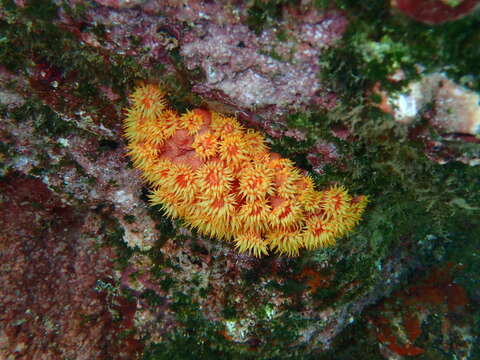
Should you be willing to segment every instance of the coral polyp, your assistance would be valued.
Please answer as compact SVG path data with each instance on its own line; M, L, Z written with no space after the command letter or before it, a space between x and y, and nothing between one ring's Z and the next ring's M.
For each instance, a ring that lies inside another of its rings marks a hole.
M193 109L181 115L168 108L164 93L158 86L150 84L138 87L131 96L132 106L127 110L124 125L125 135L129 142L128 147L134 166L143 171L143 177L152 187L150 198L151 204L161 206L167 215L173 218L183 218L185 224L205 235L231 241L237 250L259 257L274 252L280 255L297 256L302 248L311 249L335 245L337 239L353 230L360 220L367 203L366 196L351 197L343 186L335 185L324 190L315 189L313 180L307 176L290 161L270 151L263 136L257 131L245 128L234 118L204 109Z
M166 102L165 98L164 93L159 87L152 84L148 84L137 88L132 94L130 98L133 104L131 113L134 113L133 117L137 116L139 120L142 119L146 119L148 121L155 121L157 117L166 106ZM138 121L138 125L141 125L142 121Z

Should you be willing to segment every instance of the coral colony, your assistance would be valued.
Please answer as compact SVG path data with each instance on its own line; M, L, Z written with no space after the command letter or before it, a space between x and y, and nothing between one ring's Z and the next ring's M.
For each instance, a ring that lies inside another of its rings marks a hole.
M351 231L359 221L367 202L366 196L351 197L343 186L336 185L321 191L315 190L313 180L304 174L289 160L269 151L264 138L259 132L245 128L235 119L215 112L202 109L194 109L181 115L167 107L164 93L158 86L147 84L137 88L131 96L133 104L128 110L124 125L130 155L135 166L143 171L143 176L153 189L150 199L152 205L161 205L167 215L173 218L183 218L186 224L205 235L232 241L240 252L248 252L258 257L268 254L269 250L290 256L298 255L301 248L312 249L334 245L337 238Z

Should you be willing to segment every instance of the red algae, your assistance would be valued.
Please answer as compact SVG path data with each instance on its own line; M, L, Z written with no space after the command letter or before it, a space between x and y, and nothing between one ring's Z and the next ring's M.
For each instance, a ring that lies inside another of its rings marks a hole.
M301 273L298 275L298 279L304 280L306 284L310 289L311 292L314 293L320 288L328 288L332 279L332 275L327 275L312 268L308 268L308 267L303 269Z
M420 320L415 316L412 314L405 314L404 319L404 326L407 331L407 333L409 340L413 343L421 334L422 333Z
M419 342L424 342L422 326L428 331L428 318L433 314L444 314L441 324L443 338L449 338L454 337L449 334L461 325L453 314L464 316L468 303L468 299L465 289L461 286L453 282L453 272L455 268L450 264L442 268L435 269L425 278L418 281L416 285L404 290L395 292L393 297L384 301L376 307L375 312L370 318L370 322L373 326L379 343L386 347L392 352L402 356L416 356L428 351L426 346L419 347ZM443 348L450 348L449 344L444 343Z
M4 333L0 350L0 358L49 359L72 358L109 359L114 352L118 359L133 359L142 349L142 344L131 335L121 338L120 333L133 330L133 319L137 304L118 295L114 296L97 287L99 278L106 285L113 276L112 261L116 256L110 247L95 248L94 236L102 237L98 221L91 215L87 216L66 205L39 180L11 173L0 181L0 192L2 199L0 246L0 253L2 293L0 304L2 311L2 329ZM114 319L113 313L120 315L120 319Z
M429 24L440 24L449 21L455 20L472 12L479 3L479 0L466 0L450 1L450 5L449 1L435 0L392 0L391 2L393 7L418 21Z

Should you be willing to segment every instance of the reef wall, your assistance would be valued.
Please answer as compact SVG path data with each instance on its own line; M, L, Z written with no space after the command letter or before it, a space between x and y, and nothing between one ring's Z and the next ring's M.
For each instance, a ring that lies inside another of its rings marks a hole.
M480 23L477 0L370 1L338 0L201 1L111 0L7 0L0 2L0 278L2 286L0 302L0 358L9 359L219 359L393 359L415 357L419 359L480 358L478 335L480 293L478 289L480 222L479 60L478 31ZM242 128L260 132L269 149L287 159L318 189L346 187L353 196L366 195L370 200L356 229L337 238L335 246L298 250L294 258L273 252L260 258L236 251L234 243L211 238L149 203L150 186L130 158L123 126L135 87L152 83L166 91L172 108L180 114L195 108L235 117Z

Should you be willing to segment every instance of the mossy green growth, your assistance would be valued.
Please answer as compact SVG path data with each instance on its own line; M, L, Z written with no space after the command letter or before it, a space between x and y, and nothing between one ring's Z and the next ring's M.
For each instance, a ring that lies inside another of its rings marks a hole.
M81 105L83 109L91 109L92 113L101 113L106 101L102 99L103 94L99 90L100 86L110 87L112 91L126 98L126 90L131 87L138 78L147 78L147 71L135 60L129 56L111 54L108 60L99 51L80 42L74 34L59 27L54 20L58 15L59 7L52 1L28 1L25 7L17 6L14 1L6 0L1 3L5 15L0 21L0 63L12 72L22 74L28 78L38 82L37 86L33 86L42 98L53 98L56 104L56 110L69 112ZM53 69L56 73L56 88L50 88L51 84L47 81L37 81L35 73L44 68ZM63 9L74 21L83 22L82 18L86 4L70 7L64 3ZM78 104L72 103L72 98L68 104L62 102L62 91L78 99ZM95 28L85 27L82 32L94 32L99 42L102 42L101 36L102 32Z
M247 12L247 16L246 23L250 29L254 31L258 34L262 31L264 27L269 26L275 26L282 17L283 15L282 10L283 6L290 4L293 5L300 3L298 0L267 0L269 1L253 0L249 5Z
M30 96L25 102L24 104L10 110L6 108L0 110L0 116L12 119L17 122L20 123L27 120L33 119L34 126L37 133L49 137L64 136L70 133L73 129L72 124L62 119L48 106L43 103L35 96Z
M440 165L425 156L423 143L409 137L409 127L394 122L391 116L364 102L363 93L347 99L350 88L340 93L347 98L335 110L326 112L293 114L287 120L288 126L302 130L307 136L307 141L287 143L284 139L271 139L275 150L296 160L298 165L311 170L305 156L309 145L320 139L335 145L340 155L339 163L325 168L322 175L311 172L319 188L336 182L343 184L354 194L365 194L369 196L370 202L360 224L353 233L338 242L335 247L302 254L302 262L323 263L327 261L337 271L331 288L338 289L349 287L350 291L339 298L332 294L318 294L320 300L327 300L333 307L352 301L366 293L382 280L384 266L388 264L394 251L407 265L412 257L411 252L413 247L418 260L433 263L449 260L445 256L432 259L432 252L442 253L454 237L461 239L455 246L459 249L470 249L461 253L471 262L479 264L472 255L472 246L478 242L473 234L465 230L464 223L476 230L479 224L480 182L480 169L456 162ZM353 137L347 141L337 138L330 130L337 125L347 126ZM466 144L473 152L478 150L478 145ZM358 284L351 288L352 283Z
M268 304L257 309L256 316L256 325L254 329L249 328L248 338L253 340L249 343L242 343L234 341L229 334L229 329L242 325L239 318L233 318L223 323L205 319L198 309L198 304L192 301L188 294L177 292L174 296L174 302L171 307L175 312L175 318L179 325L175 330L167 335L162 343L152 344L146 349L143 359L148 360L175 359L190 359L194 358L209 359L227 358L232 359L262 359L285 358L288 353L288 358L301 358L304 348L298 346L293 349L288 348L297 339L299 330L309 325L305 320L292 313L284 313L278 316L273 316L275 310Z
M300 155L307 146L317 139L325 139L335 144L339 149L347 163L348 171L340 171L334 167L326 168L326 175L315 177L319 184L337 181L344 183L355 192L366 192L371 198L370 213L375 215L375 208L386 203L387 213L379 211L377 216L383 219L386 213L385 224L393 220L404 222L406 227L419 223L426 234L433 227L439 230L440 224L461 207L472 216L476 209L468 199L479 190L465 184L461 174L469 171L465 166L457 164L442 166L434 164L424 156L422 144L408 139L408 128L394 123L389 116L366 104L365 91L378 81L387 89L399 90L409 81L418 77L418 64L428 71L443 71L457 81L474 89L479 89L480 82L478 63L480 52L476 46L479 34L476 25L479 19L478 13L457 21L435 26L428 26L393 13L387 1L379 0L365 2L350 0L320 0L315 2L316 6L323 9L333 6L345 10L350 23L346 34L336 46L329 49L321 55L322 81L335 90L340 97L340 105L332 111L315 114L305 113L291 115L287 123L309 134L306 142L289 143L273 140L286 153ZM355 137L352 144L333 137L330 132L331 126L336 124L347 125ZM395 83L387 79L399 68L405 73L405 80ZM464 144L461 150L472 154L479 153L478 144ZM408 203L418 203L424 211L424 217L410 216L412 210L417 215L420 210ZM457 177L448 173L452 167L458 167Z
M321 57L323 65L323 78L334 82L338 89L350 91L350 95L369 84L379 81L386 89L399 89L407 82L418 77L418 66L422 67L426 72L443 71L451 78L475 90L480 90L478 62L480 55L478 25L480 16L478 12L459 20L435 26L423 24L393 12L388 1L380 0L364 1L346 0L317 1L317 6L321 8L334 5L346 11L350 21L347 32L337 47L328 49ZM406 76L403 81L393 83L387 79L397 70L402 70Z
M335 338L331 349L320 355L313 354L305 356L305 360L363 360L383 360L386 358L381 355L378 344L369 337L366 329L367 325L367 321L363 319L355 319L353 323L346 328L340 335Z
M104 215L101 229L101 233L105 234L105 245L111 246L115 249L116 255L116 263L119 268L123 271L129 264L129 258L133 255L134 251L132 248L128 247L126 243L123 241L124 231L118 220ZM100 206L95 210L100 213L102 212L102 206Z
M328 304L334 308L347 303L354 302L383 282L386 274L395 275L384 268L394 259L400 259L404 265L402 278L407 277L411 260L434 267L448 261L464 264L464 269L458 279L470 293L477 287L479 279L474 270L480 266L476 250L480 245L480 206L480 168L465 165L454 161L441 166L425 156L423 144L408 136L409 128L394 122L391 117L364 103L357 97L358 104L353 109L344 103L333 111L316 114L295 114L289 120L289 125L308 132L308 141L323 139L336 145L341 155L340 166L325 168L325 174L313 176L319 186L337 182L344 184L354 193L368 194L370 201L361 223L352 234L338 242L336 247L303 253L301 260L304 264L328 263L336 272L328 291L317 291L313 296L319 303ZM359 354L359 359L379 359L372 342L363 335L361 330L355 345L346 349L338 348L318 358L325 359L348 358L352 353ZM331 134L331 126L344 124L349 126L354 137L351 141L340 140ZM287 154L293 154L298 148L294 144L282 150ZM467 144L471 151L478 151L478 145ZM339 298L338 291L346 288L350 289ZM343 346L340 334L337 346ZM343 353L345 357L337 356L338 351ZM360 349L369 349L365 353Z
M230 358L235 359L236 352L231 350L227 340L222 334L222 327L218 324L205 320L198 310L198 306L192 302L188 295L181 293L175 293L175 303L171 305L175 313L176 319L181 325L167 335L165 340L161 343L150 345L146 350L143 356L143 360L180 359L189 359L193 358L212 359L220 358L222 354Z

